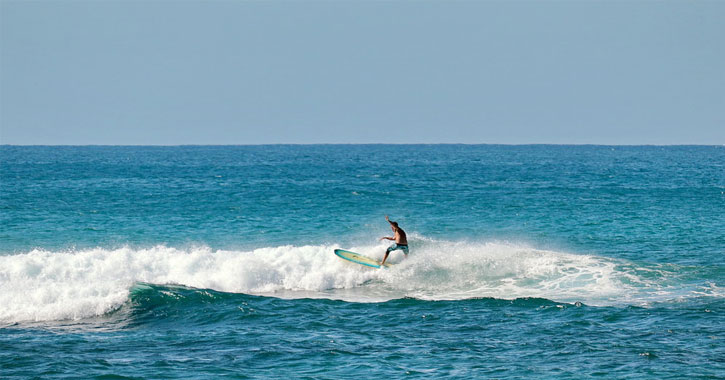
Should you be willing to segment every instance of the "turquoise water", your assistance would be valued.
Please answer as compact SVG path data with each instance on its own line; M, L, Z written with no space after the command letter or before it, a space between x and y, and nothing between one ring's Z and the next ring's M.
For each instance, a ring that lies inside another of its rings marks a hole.
M339 145L279 146L99 147L0 147L0 373L2 378L339 378L347 376L404 378L595 378L668 379L725 377L725 227L725 148L717 146L654 147L650 146ZM337 258L332 251L340 247L381 259L387 245L377 239L391 232L383 216L388 215L408 232L411 254L408 260L393 252L391 269L364 268Z

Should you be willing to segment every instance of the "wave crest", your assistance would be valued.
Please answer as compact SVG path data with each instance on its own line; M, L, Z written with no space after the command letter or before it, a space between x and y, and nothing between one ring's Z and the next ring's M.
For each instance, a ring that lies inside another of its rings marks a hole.
M80 319L106 314L118 308L129 299L129 291L135 283L173 284L226 292L276 296L286 298L327 298L358 302L373 302L408 297L429 300L450 300L487 297L503 299L543 298L559 302L582 302L595 305L628 302L643 290L658 288L657 278L644 278L615 259L535 249L527 246L507 243L481 243L437 241L420 237L411 246L411 255L404 261L401 252L393 252L391 261L398 264L385 271L363 267L336 257L332 252L338 245L286 246L261 248L249 251L216 251L206 247L186 249L158 246L146 249L123 248L110 250L99 248L79 251L55 252L40 250L0 257L0 321L8 322ZM385 244L344 248L380 259L385 249Z

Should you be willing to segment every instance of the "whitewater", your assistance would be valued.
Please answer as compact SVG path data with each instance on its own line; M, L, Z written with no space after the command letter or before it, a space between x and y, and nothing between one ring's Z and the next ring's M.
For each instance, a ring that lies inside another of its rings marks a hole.
M393 267L385 270L368 269L342 260L331 254L340 245L292 246L265 247L248 251L229 251L200 247L183 249L161 246L144 249L121 248L110 250L102 248L59 252L36 250L23 254L0 256L0 321L6 323L91 318L111 313L128 301L130 291L135 284L176 285L227 292L292 298L320 298L339 299L351 302L380 302L407 297L425 300L457 300L488 297L502 299L543 298L558 302L598 305L644 305L673 298L718 293L716 285L693 287L668 285L668 278L675 276L673 269L639 266L629 262L602 257L537 249L524 245L498 242L480 243L439 241L416 235L413 254L405 261L401 255L392 259ZM386 245L350 247L355 251L381 260Z

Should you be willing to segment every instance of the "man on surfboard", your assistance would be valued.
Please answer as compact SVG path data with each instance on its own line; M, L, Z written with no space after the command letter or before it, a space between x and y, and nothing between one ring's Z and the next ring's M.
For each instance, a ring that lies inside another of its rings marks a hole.
M391 251L402 250L406 257L409 253L406 233L399 227L397 222L390 221L388 216L386 214L385 219L389 222L394 233L394 237L383 237L379 239L381 240L385 239L395 241L386 251L385 255L381 263L381 266L384 265Z

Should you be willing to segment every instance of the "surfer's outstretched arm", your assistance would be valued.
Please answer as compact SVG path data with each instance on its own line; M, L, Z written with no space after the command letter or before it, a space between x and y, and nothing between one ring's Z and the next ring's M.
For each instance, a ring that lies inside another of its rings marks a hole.
M383 239L391 240L395 240L395 238L393 237L382 237L378 240L385 240Z

